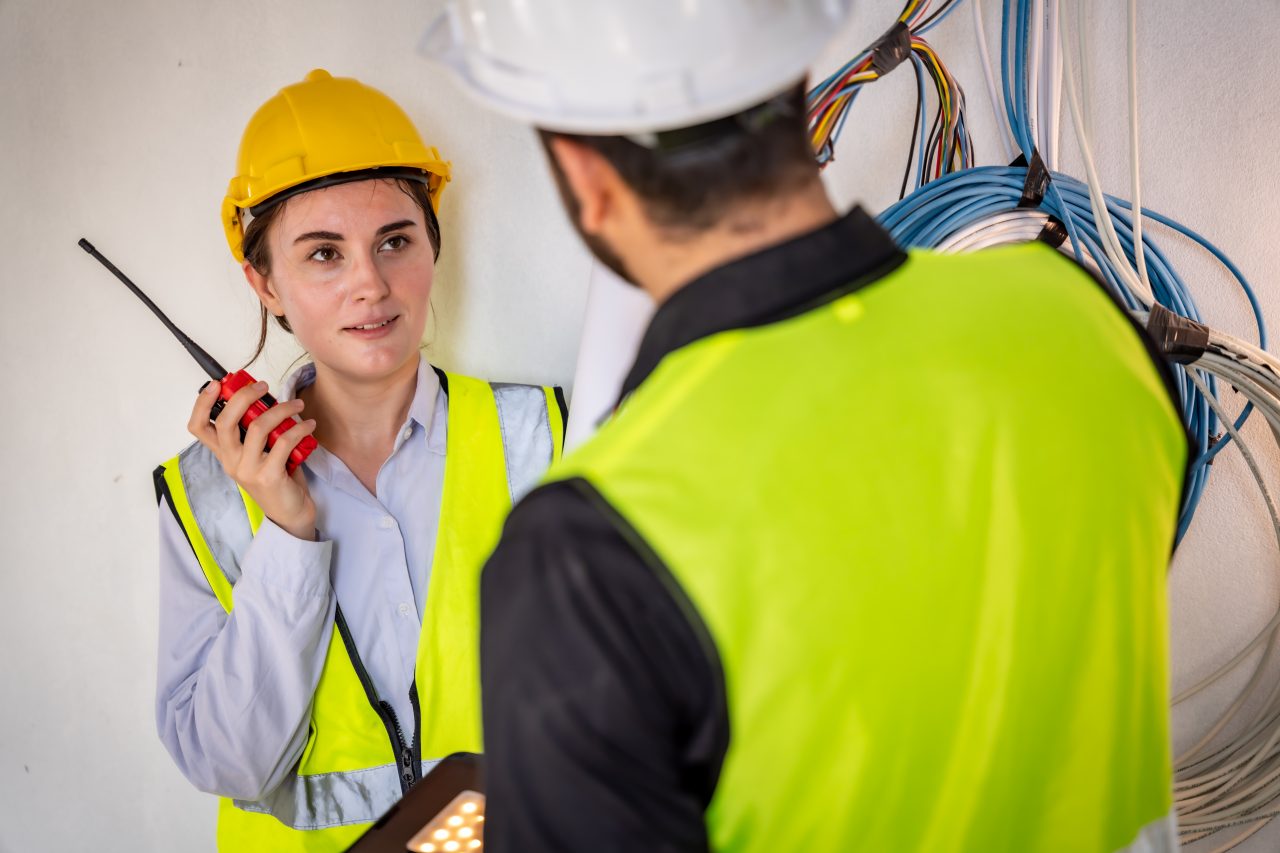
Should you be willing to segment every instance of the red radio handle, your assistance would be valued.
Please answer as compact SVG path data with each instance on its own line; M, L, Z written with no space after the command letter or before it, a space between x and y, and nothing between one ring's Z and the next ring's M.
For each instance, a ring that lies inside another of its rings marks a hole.
M241 388L254 384L256 380L243 369L224 376L220 383L219 399L215 404L210 418L216 417L228 400ZM286 464L286 470L291 475L319 445L312 435L306 435L292 450ZM265 394L252 404L240 420L240 426L242 438L247 427L258 417L278 403L270 394ZM277 440L286 432L300 422L295 416L283 421L268 435L266 443L268 449L272 448Z

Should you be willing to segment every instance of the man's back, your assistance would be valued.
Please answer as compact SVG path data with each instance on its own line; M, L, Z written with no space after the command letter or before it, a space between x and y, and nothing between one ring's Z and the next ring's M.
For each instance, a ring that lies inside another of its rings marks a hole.
M1115 850L1171 809L1164 574L1173 537L1187 444L1162 377L1131 324L1087 275L1041 245L956 257L915 254L887 275L825 288L825 298L699 338L665 355L601 434L551 474L597 494L602 510L666 586L718 676L728 733L705 818L712 849L1025 850ZM607 720L584 737L609 739Z

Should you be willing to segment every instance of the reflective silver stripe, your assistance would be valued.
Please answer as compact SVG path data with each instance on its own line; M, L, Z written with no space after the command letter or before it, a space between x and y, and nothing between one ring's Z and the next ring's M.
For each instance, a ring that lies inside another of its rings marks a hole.
M188 501L197 524L217 563L230 583L234 585L242 574L237 556L246 552L253 538L244 502L235 484L225 473L215 455L201 444L194 443L179 454L179 470Z
M1179 850L1176 820L1176 812L1171 810L1168 814L1144 826L1133 842L1116 853L1174 853Z
M553 448L551 431L548 417L546 392L538 386L498 383L491 383L496 403L504 451L510 495L514 504L534 486L550 466Z
M269 814L295 830L314 830L351 824L372 822L389 810L402 796L398 767L393 763L361 770L307 775L290 775L274 791L261 801L234 800L237 807L247 811ZM421 761L421 775L425 776L440 760Z

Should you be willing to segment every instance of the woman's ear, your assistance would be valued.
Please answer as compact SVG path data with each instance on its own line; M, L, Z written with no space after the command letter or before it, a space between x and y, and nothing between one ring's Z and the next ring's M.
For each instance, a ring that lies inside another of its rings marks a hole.
M242 269L246 280L261 302L272 315L279 317L283 317L285 313L283 305L271 284L269 277L258 272L248 260L242 263Z

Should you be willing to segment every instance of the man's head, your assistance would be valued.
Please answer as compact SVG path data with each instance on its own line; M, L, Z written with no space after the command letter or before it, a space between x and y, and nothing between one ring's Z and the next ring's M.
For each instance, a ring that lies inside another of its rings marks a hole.
M693 127L636 137L574 134L543 130L539 132L566 207L575 226L595 255L623 278L636 283L636 267L645 265L640 255L657 245L690 244L727 232L740 235L759 228L779 201L812 189L818 180L818 171L808 139L802 82L764 103L723 119Z
M845 23L854 0L591 0L447 0L423 39L422 52L450 71L467 91L491 108L539 128L574 222L601 259L661 299L673 280L705 268L707 262L749 252L757 245L787 238L787 226L812 226L833 213L818 181L806 130L803 78L821 48Z

